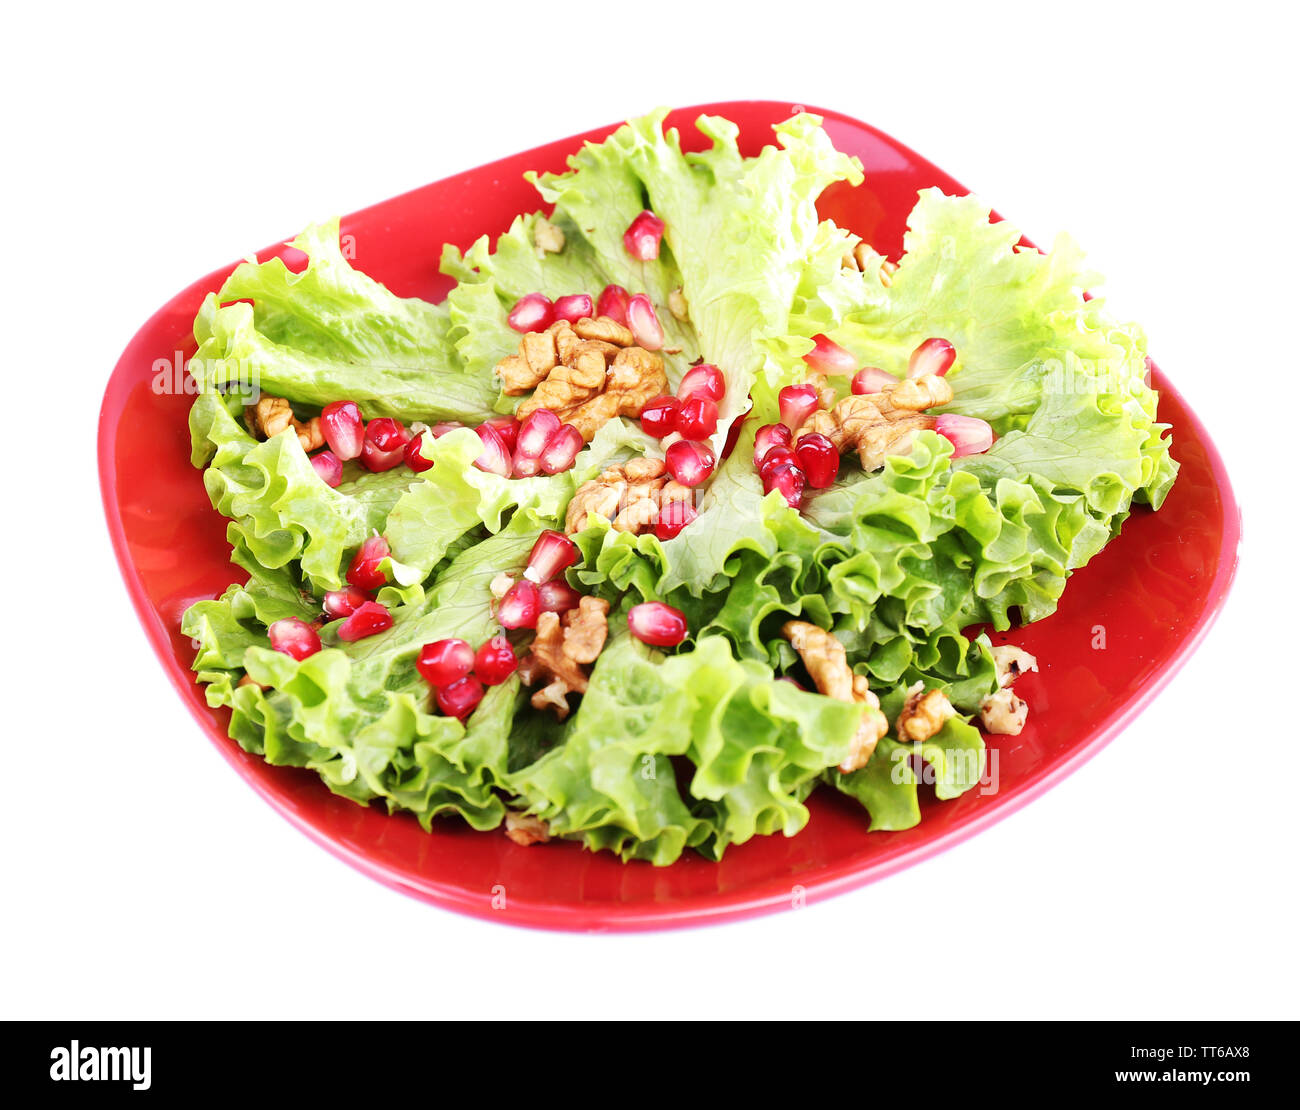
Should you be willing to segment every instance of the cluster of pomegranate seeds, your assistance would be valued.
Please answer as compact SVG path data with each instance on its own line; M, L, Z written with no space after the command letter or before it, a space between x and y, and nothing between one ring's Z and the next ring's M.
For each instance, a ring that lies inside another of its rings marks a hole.
M658 258L662 238L666 224L652 212L645 209L635 218L624 233L623 239L626 250L633 257L642 261L650 261Z
M580 560L580 552L573 540L563 533L548 529L540 534L530 553L523 577L537 585L549 582Z
M857 367L856 359L851 353L822 334L813 336L815 347L802 358L813 371L824 374L841 374L852 373Z
M642 603L632 607L628 614L628 630L638 639L653 646L670 647L680 644L686 637L689 628L684 614L679 610L664 603L655 601Z
M488 425L480 426L479 432L485 443L485 455L492 454L486 466L483 455L476 463L480 468L515 478L533 477L540 473L555 475L571 468L584 443L581 432L572 424L562 424L552 410L536 409L522 422L514 424L509 445L504 436L500 436L503 448L508 448L510 454L506 471L500 470L501 458L490 438L490 433L496 430ZM485 436L484 428L488 429L489 436Z
M346 574L346 579L351 585L366 591L376 590L387 584L387 579L381 568L381 562L392 554L384 536L373 536L364 541L353 558Z
M300 661L309 657L320 651L322 646L317 630L305 621L295 618L287 618L274 622L269 626L268 633L272 649Z
M484 642L476 652L466 640L455 638L442 639L424 645L417 656L416 667L423 678L434 688L436 705L446 715L464 720L477 706L484 696L484 686L495 686L505 681L517 669L517 660L513 649L504 635L498 635Z
M373 601L367 601L354 610L338 628L337 635L340 640L347 642L354 642L372 635L385 631L393 626L393 619L387 608L383 604Z
M316 473L327 486L335 488L342 482L342 463L336 455L330 450L324 450L311 457L310 461Z
M627 325L627 313L630 297L626 289L616 284L611 284L606 286L599 296L596 307L597 315L608 317L623 325Z
M365 591L355 586L350 586L344 589L327 592L323 599L323 613L331 619L336 619L349 616L358 608L372 598Z
M524 333L543 331L555 321L555 306L548 297L539 292L529 294L518 300L506 317L510 327L517 332Z
M674 481L689 488L695 488L707 480L716 468L716 456L706 441L717 432L719 418L719 404L725 396L726 384L722 372L713 364L701 364L688 371L681 381L676 396L663 395L650 401L641 413L642 428L650 435L662 439L671 435L680 437L669 445L665 454L666 466ZM661 539L675 537L696 515L692 506L689 519L680 518L680 510L674 510L679 515L655 528Z

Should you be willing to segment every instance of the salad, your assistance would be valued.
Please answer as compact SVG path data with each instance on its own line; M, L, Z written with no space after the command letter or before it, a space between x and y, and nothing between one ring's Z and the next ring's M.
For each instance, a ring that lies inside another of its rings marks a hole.
M396 296L348 262L336 222L308 228L294 242L306 264L246 261L203 303L195 323L193 453L243 579L183 615L209 705L229 707L231 738L270 763L310 768L338 795L431 822L452 818L528 845L564 839L664 866L691 849L713 860L755 836L801 831L813 789L840 791L862 805L864 830L902 830L919 822L921 789L950 800L979 783L991 737L1020 732L1030 711L1013 684L1036 660L986 634L1051 615L1070 575L1114 538L1135 504L1159 508L1177 474L1148 384L1143 333L1082 293L1097 282L1068 238L1041 254L975 198L920 192L898 259L817 214L817 197L834 182L862 183L860 162L836 150L815 115L791 117L756 157L741 156L730 121L701 117L707 150L686 153L659 111L581 149L563 174L529 174L540 204L496 240L444 248L440 268L457 282L442 304Z

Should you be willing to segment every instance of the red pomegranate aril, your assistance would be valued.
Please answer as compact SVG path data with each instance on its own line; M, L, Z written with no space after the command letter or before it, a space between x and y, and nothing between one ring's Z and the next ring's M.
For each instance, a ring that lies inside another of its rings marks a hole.
M541 612L550 612L563 613L578 607L582 595L563 578L559 577L538 585Z
M840 454L830 439L819 433L809 433L800 437L795 448L795 453L799 466L805 474L808 485L815 489L825 489L833 483L837 475L840 463Z
M334 401L323 408L321 415L321 429L330 450L342 461L358 457L361 453L364 439L365 425L359 406L351 400Z
M598 298L596 310L598 316L606 316L621 324L627 325L627 311L630 298L626 290L621 286L612 284L605 287Z
M417 473L427 471L434 465L432 461L424 456L421 449L424 438L424 432L412 437L404 451L404 461L408 468Z
M483 685L476 677L468 676L437 690L435 699L439 709L447 716L463 720L471 714L481 701L484 695Z
M626 250L635 258L642 261L650 261L658 258L665 225L653 212L644 209L632 222L624 233L623 239Z
M554 307L549 298L539 292L529 294L518 300L507 316L507 322L512 329L521 333L543 331L553 323L555 318Z
M945 339L939 338L929 338L919 345L910 355L908 367L908 378L915 378L926 374L945 375L956 359L956 351L952 344Z
M518 661L513 648L505 636L499 635L486 641L478 650L474 656L473 667L475 677L484 685L495 686L505 682L517 669Z
M866 395L878 393L897 385L899 379L886 371L875 367L865 367L856 373L851 382L851 392L855 395Z
M498 620L505 629L527 628L535 628L540 610L540 598L537 585L529 579L521 579L514 583L502 598L498 610Z
M664 506L659 513L655 525L655 534L662 542L676 538L684 528L697 519L698 513L694 505L685 501L674 501Z
M507 449L501 434L489 424L482 424L475 429L483 445L483 451L474 462L474 466L483 471L496 474L502 477L510 477L512 469L511 453Z
M639 604L630 609L628 615L629 630L635 637L650 645L664 647L676 646L686 638L688 627L686 619L682 611L658 601Z
M791 430L799 428L820 405L820 399L817 388L811 382L788 386L780 390L778 397L781 418L781 422Z
M416 669L431 686L439 688L449 685L467 676L475 663L475 654L472 646L461 638L445 638L423 645L416 659Z
M336 633L339 639L346 642L354 642L384 631L392 627L393 619L386 606L374 601L368 601L356 609L338 628Z
M647 434L656 438L662 438L676 430L676 419L682 403L678 398L663 394L647 403L643 409L640 417L642 428Z
M333 489L342 482L342 463L334 453L328 450L324 450L311 457L310 461L315 471L322 481Z
M675 428L686 440L705 440L716 431L718 422L718 408L717 403L705 396L695 396L683 403L677 413Z
M349 583L363 590L376 590L387 584L387 580L381 569L381 562L392 554L384 536L373 536L364 541L350 563L346 578Z
M935 431L953 444L952 458L957 458L985 452L992 446L994 439L992 427L983 419L955 414L944 414L936 417Z
M557 299L554 304L554 314L556 319L572 322L594 316L594 307L592 298L585 293L564 296Z
M768 450L760 462L758 469L760 477L766 482L769 476L776 468L786 465L797 465L797 460L793 448L782 444L776 444Z
M306 622L296 618L287 618L275 622L268 627L268 634L272 649L300 661L320 651L322 646L319 636L314 628Z
M638 294L630 298L627 311L627 327L631 330L638 345L647 350L656 351L663 347L664 333L652 302L646 294Z
M539 458L552 436L560 429L561 421L550 409L540 408L531 413L520 425L514 450L516 458L520 456L535 459Z
M857 361L851 353L822 334L813 336L815 347L802 357L808 366L819 373L828 374L843 374L853 372L857 367Z
M536 584L547 582L579 561L580 552L573 540L563 533L548 529L540 534L530 553L524 577Z
M800 506L807 477L798 465L786 464L777 467L764 478L765 493L769 493L774 489L779 491L789 506L798 510Z
M372 599L366 592L354 585L343 589L327 592L324 596L322 604L324 615L332 619L336 619L349 616L359 607Z
M403 462L406 447L410 439L409 431L398 421L392 418L377 418L367 423L360 457L361 465L373 472L383 472L394 468Z
M512 468L510 476L515 479L533 478L541 472L541 459L525 456L516 451L512 461Z
M564 424L550 439L539 460L542 472L548 475L558 474L571 468L584 444L582 434L574 425Z
M723 460L729 459L739 439L744 424L747 418L743 415L733 419L728 429L721 456Z
M694 397L703 396L715 402L720 402L725 396L725 380L721 371L715 365L704 363L690 369L683 377L677 391L677 397L684 402Z
M716 461L713 451L704 444L681 440L670 445L666 452L666 462L667 468L673 479L683 486L693 488L701 484L712 475Z
M508 451L512 453L515 449L520 423L515 417L508 415L503 415L489 419L483 423L494 428L500 436ZM458 427L462 425L454 425Z
M433 425L430 430L430 434L435 440L452 431L466 426L460 422L450 421L447 422L440 422ZM496 418L492 421L488 421L488 423L494 423Z
M759 428L755 438L754 463L756 469L760 467L763 459L771 448L775 446L789 446L792 442L792 429L783 423L765 425Z

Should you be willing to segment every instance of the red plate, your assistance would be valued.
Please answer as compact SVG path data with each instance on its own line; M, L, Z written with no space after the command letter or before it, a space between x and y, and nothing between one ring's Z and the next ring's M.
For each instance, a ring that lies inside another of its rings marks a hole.
M1017 809L1074 770L1120 732L1167 681L1203 637L1228 592L1235 569L1240 517L1222 461L1201 424L1159 373L1160 419L1171 424L1181 473L1161 513L1137 510L1108 549L1072 579L1058 613L1017 633L1014 639L1038 656L1043 670L1016 686L1032 705L1031 723L1019 737L992 738L998 789L945 803L924 799L922 824L905 832L867 834L865 811L827 789L814 794L808 828L794 838L762 837L730 850L718 865L693 856L664 869L587 852L572 842L522 849L499 833L477 833L448 820L426 834L414 820L337 798L309 771L272 767L240 750L226 735L227 712L208 709L190 670L192 646L178 631L182 612L195 600L215 596L240 575L228 560L224 520L210 507L199 472L190 467L186 418L191 396L154 390L155 362L193 354L192 321L205 293L218 288L233 266L199 279L162 307L131 340L108 384L101 413L99 452L104 508L126 584L163 667L205 731L234 769L297 828L358 869L402 891L462 912L510 923L561 929L624 930L676 927L757 914L861 886L949 847ZM584 139L600 140L615 128L613 124L449 178L346 217L341 230L356 237L358 266L400 294L441 300L451 284L436 271L443 242L465 247L482 233L502 233L517 213L538 207L536 193L521 178L525 169L558 170ZM868 182L857 189L836 186L822 199L823 212L896 258L917 189L935 185L953 194L967 191L940 170L876 129L836 112L820 111L836 147L862 159ZM752 155L771 139L770 126L792 114L788 103L733 102L682 109L670 117L689 145L705 145L690 123L701 113L723 114L739 124L742 150ZM279 245L258 254L261 259L289 252ZM1093 647L1098 628L1106 635L1104 649Z

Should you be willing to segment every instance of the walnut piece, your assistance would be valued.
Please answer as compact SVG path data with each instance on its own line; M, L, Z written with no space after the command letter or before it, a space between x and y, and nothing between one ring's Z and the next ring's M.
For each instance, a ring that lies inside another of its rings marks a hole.
M1018 697L1010 687L1005 687L985 698L980 707L980 720L985 731L992 734L1019 735L1025 725L1028 714L1028 705L1024 700Z
M300 444L305 452L311 452L326 445L318 416L304 422L296 419L289 403L286 399L262 393L249 417L252 427L264 438L269 439L292 426Z
M870 268L876 253L865 241L859 241L853 248L845 251L842 261L842 266L847 269L853 269L866 273ZM898 264L883 258L879 264L879 274L882 284L886 287L891 286L893 276L898 268Z
M918 742L930 739L942 729L947 720L955 716L956 711L942 691L937 689L926 692L922 682L918 681L907 692L907 697L896 723L896 729L900 739L905 742Z
M861 723L851 742L849 752L838 769L847 774L866 766L878 743L888 730L888 721L880 710L878 697L870 690L866 676L855 675L849 667L844 647L831 633L809 622L793 620L782 625L782 632L799 654L807 671L821 694L841 701L862 704L864 708Z
M561 228L543 217L539 217L534 225L533 234L534 244L542 254L549 253L558 253L563 250L566 242L565 235Z
M1007 644L993 647L991 653L997 672L998 687L1010 686L1025 672L1038 672L1037 658L1015 645Z
M564 422L574 425L588 443L603 424L619 416L638 417L648 401L667 391L667 379L661 355L636 346L631 330L611 318L603 316L575 321L557 321L544 331L523 335L517 353L501 359L496 368L506 394L515 396L534 391L518 408L516 415L522 420L538 409L547 408Z
M550 839L549 828L545 821L535 816L511 810L506 812L505 825L505 835L515 843L525 847L540 843L547 843Z
M578 488L570 502L566 514L565 531L571 534L585 528L590 514L601 516L610 521L614 530L639 534L652 530L662 508L675 501L689 501L693 499L693 491L666 477L666 468L663 460L652 458L636 458L621 466L610 467Z
M532 694L531 703L537 709L553 708L559 720L565 719L570 711L567 699L569 693L585 693L589 678L582 665L594 662L603 648L608 632L608 602L584 595L576 609L564 613L544 612L539 617L530 653L521 661L518 672L524 685L546 684Z

